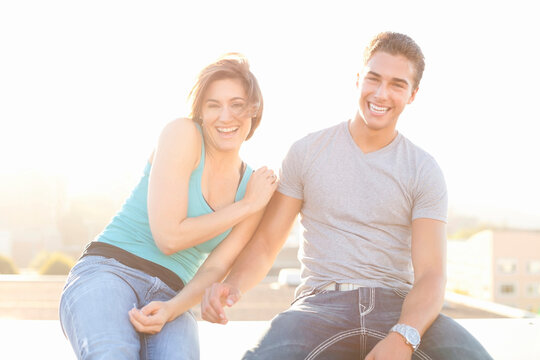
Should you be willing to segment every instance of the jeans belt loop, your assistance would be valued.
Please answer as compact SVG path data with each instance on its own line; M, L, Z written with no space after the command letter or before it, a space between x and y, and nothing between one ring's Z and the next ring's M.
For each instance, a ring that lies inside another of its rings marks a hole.
M349 283L335 283L335 281L332 285L332 283L324 287L324 289L338 291L346 291L355 290L363 286Z
M355 290L355 286L352 284L346 283L348 284L340 284L340 287L342 291L346 291Z

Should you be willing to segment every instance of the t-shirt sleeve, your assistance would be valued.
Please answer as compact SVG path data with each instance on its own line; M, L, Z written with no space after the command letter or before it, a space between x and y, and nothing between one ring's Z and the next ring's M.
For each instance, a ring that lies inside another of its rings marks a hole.
M412 220L420 218L428 218L447 222L448 198L447 189L443 173L440 168L433 159L424 169L420 174L416 189L412 214Z
M302 143L299 141L292 145L282 163L280 171L280 182L277 191L284 195L303 200L303 190L304 186L303 175L303 160L305 156L305 151L302 151Z

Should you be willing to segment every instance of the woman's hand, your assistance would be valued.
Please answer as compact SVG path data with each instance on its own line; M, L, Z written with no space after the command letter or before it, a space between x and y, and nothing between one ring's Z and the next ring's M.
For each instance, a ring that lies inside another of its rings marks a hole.
M266 206L277 187L278 183L277 177L272 170L264 166L253 172L247 185L245 195L243 199L249 203L252 207L253 212L259 211Z
M164 325L170 320L172 312L171 305L167 302L157 301L153 301L140 309L136 309L135 307L129 311L130 320L132 324L137 331L142 333L153 334L160 332Z

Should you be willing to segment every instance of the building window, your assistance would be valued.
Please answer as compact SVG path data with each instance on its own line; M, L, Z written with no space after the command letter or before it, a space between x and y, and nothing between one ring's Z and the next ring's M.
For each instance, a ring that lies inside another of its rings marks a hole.
M511 296L516 294L516 285L511 283L504 283L499 286L499 293L504 296Z
M528 273L533 274L540 274L540 260L532 260L534 261L529 261L527 265L527 269Z
M516 272L517 268L517 260L513 259L498 259L497 262L497 268L500 273L508 274L512 274Z
M526 292L527 296L534 297L540 297L540 283L532 283L527 285Z

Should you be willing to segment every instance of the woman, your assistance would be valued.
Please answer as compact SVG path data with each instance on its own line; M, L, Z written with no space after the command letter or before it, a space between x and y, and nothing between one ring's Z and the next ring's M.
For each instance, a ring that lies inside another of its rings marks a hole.
M224 277L238 254L251 237L277 184L274 173L264 167L254 172L238 156L243 142L252 136L261 119L263 107L263 99L256 79L250 71L248 61L239 54L229 54L202 70L191 92L191 119L177 119L166 126L138 184L119 212L101 234L89 244L68 277L60 302L60 317L63 329L79 358L144 359L199 359L197 323L189 309L200 301L205 288Z

